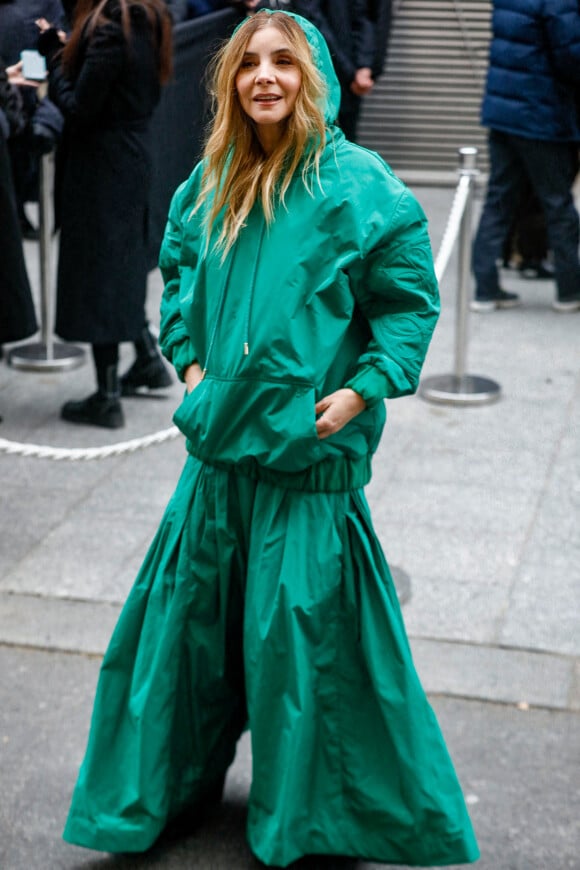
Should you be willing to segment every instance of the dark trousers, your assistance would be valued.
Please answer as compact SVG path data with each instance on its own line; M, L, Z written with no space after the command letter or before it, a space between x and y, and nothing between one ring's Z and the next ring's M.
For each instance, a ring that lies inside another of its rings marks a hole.
M518 204L528 177L545 215L549 247L553 250L558 299L563 300L580 296L580 265L578 253L579 237L579 218L575 208L571 190L578 170L578 145L573 143L558 143L527 139L491 130L489 141L489 149L491 166L487 195L473 247L473 269L476 281L476 296L494 295L500 289L497 262L501 257L504 243L513 222Z

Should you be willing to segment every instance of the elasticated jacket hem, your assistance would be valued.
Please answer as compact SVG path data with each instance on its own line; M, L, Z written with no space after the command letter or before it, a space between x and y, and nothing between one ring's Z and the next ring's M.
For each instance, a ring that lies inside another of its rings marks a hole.
M216 468L237 473L279 487L295 491L310 492L344 492L362 488L370 481L372 473L372 458L369 454L353 458L346 457L324 460L297 472L285 472L271 469L260 464L252 458L247 458L233 465L205 459L197 454L191 441L186 440L187 451L193 456Z

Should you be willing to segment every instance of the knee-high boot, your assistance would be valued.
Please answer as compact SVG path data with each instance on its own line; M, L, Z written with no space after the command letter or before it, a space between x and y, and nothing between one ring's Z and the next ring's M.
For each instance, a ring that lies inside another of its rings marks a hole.
M93 345L93 353L98 387L97 392L82 400L66 402L61 409L61 418L69 422L97 426L113 429L119 428L125 425L123 410L120 399L121 391L118 373L118 345Z
M156 340L150 331L146 323L138 339L134 342L137 358L129 369L121 378L121 391L123 396L135 396L141 388L151 390L169 387L172 383L172 378L160 354Z

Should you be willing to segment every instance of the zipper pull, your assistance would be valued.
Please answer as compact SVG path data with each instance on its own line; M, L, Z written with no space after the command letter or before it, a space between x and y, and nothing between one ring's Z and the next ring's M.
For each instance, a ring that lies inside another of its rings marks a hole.
M249 347L248 342L244 342L244 355L248 355L249 353Z
M207 368L204 368L201 375L200 382L204 379L207 371Z

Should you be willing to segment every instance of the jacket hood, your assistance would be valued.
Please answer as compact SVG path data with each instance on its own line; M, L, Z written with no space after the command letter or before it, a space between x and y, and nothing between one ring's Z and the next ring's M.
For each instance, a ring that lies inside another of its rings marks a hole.
M333 64L328 46L321 32L309 21L303 17L294 13L277 10L265 10L260 13L286 15L294 19L300 26L304 32L311 48L313 60L323 79L326 84L327 90L324 103L324 113L325 121L329 124L333 124L338 116L340 105L340 85ZM233 32L237 32L250 19L246 18Z

